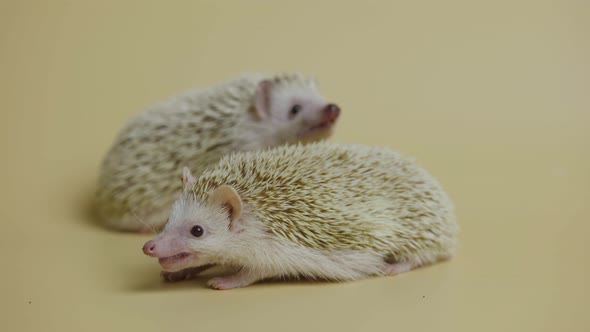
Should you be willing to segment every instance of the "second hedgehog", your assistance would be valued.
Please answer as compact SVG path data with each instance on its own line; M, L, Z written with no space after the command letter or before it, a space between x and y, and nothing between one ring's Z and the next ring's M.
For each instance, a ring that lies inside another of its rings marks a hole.
M381 275L392 275L449 258L453 255L458 230L451 201L435 179L412 161L389 149L319 143L306 146L285 146L264 151L241 153L226 157L196 180L186 168L183 177L185 188L183 195L176 202L164 231L155 239L146 243L143 248L144 254L158 258L165 278L172 281L188 278L214 264L237 268L235 276L213 278L209 283L215 289L227 289L246 286L266 278L301 277L342 281Z
M172 204L180 195L182 189L177 177L185 165L199 176L207 167L214 165L223 156L232 152L254 150L295 142L320 140L329 137L340 113L339 107L326 101L318 91L315 80L298 74L267 75L263 74L249 74L237 79L206 89L196 89L156 105L130 121L121 132L105 158L101 169L96 199L97 211L105 225L121 230L144 231L153 228L159 228L165 223Z

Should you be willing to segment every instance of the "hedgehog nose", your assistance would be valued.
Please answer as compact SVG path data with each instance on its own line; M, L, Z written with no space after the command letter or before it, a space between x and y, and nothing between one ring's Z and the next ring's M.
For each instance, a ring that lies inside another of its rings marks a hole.
M155 244L153 240L151 241L147 241L149 242L145 243L142 249L143 249L144 254L154 257L155 255L156 244Z
M340 108L335 104L329 104L324 108L324 112L327 120L331 122L335 121L338 117L340 113Z

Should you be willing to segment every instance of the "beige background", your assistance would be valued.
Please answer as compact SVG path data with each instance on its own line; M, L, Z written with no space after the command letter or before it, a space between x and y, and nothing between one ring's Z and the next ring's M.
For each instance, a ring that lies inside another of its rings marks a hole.
M223 329L273 331L329 330L348 331L590 331L589 305L590 157L590 3L586 1L325 1L31 1L4 1L0 1L0 127L2 159L0 164L1 232L0 322L3 331L154 331ZM167 286L159 281L157 263L142 255L140 247L150 236L111 233L93 225L87 208L101 158L125 120L148 105L191 87L206 86L235 77L245 71L276 71L298 70L319 76L324 94L341 105L344 113L333 141L392 146L414 156L444 183L456 203L462 228L462 248L455 260L395 277L341 284L267 283L233 291L219 292L204 288L205 279Z

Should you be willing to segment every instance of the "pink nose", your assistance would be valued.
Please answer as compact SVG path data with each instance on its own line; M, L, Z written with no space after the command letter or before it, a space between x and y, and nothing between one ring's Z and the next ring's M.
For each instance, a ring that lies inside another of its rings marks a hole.
M155 253L156 245L154 241L148 241L148 242L144 244L143 249L142 247L144 254L145 254L149 256L155 256Z
M334 122L338 117L340 113L340 108L335 104L328 104L324 109L325 116L327 121L332 122Z

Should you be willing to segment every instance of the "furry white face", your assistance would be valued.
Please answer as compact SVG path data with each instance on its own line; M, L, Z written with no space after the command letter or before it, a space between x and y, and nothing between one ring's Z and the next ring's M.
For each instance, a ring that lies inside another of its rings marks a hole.
M163 271L173 272L192 267L200 266L212 263L218 263L224 260L223 254L229 252L236 243L234 236L240 232L241 225L235 221L241 216L241 200L233 188L226 186L222 186L216 189L211 195L209 202L195 202L189 189L196 179L185 170L184 180L185 190L183 194L175 203L168 222L162 233L156 238L144 244L143 250L146 255L158 258Z
M274 137L279 139L280 143L314 139L329 136L340 114L340 109L337 105L327 102L319 93L314 85L289 85L277 83L270 81L261 81L256 96L256 109L263 121L268 124Z
M185 196L176 202L169 220L164 230L151 244L155 246L152 252L158 259L164 271L173 272L183 269L212 263L225 246L225 242L231 238L231 234L228 228L230 222L228 211L221 207L215 206L209 206L203 203L196 203L189 197Z

